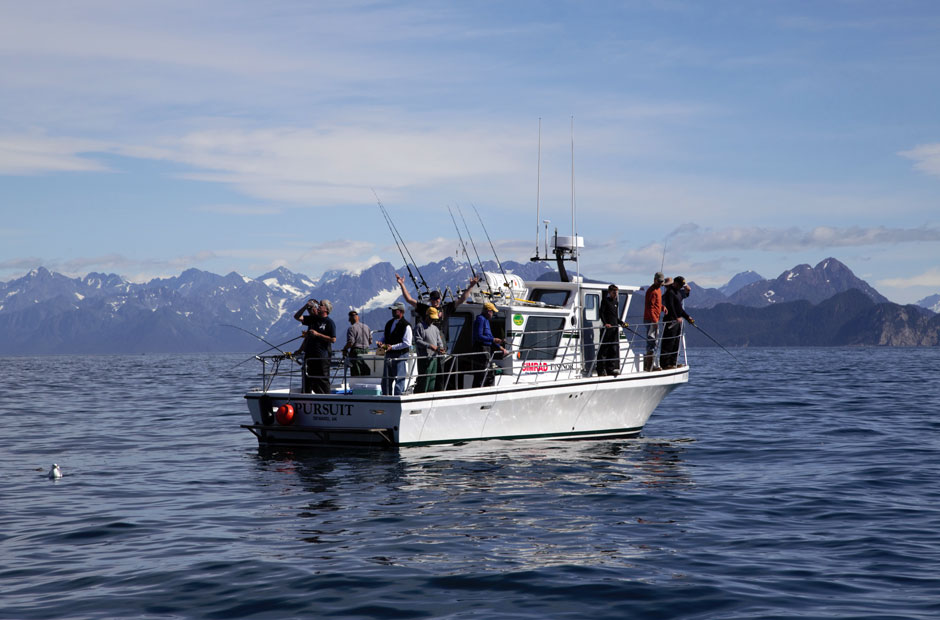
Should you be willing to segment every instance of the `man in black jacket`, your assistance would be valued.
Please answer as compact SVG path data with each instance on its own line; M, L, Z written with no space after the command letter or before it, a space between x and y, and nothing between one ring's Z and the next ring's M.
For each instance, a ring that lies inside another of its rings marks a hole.
M626 327L625 323L620 320L618 297L619 288L612 283L608 288L608 292L601 302L600 311L600 319L603 324L601 339L601 345L598 352L597 369L597 376L618 376L620 368L620 352L619 347L620 327Z
M677 276L670 285L666 286L663 296L663 304L666 315L661 349L660 362L663 370L673 369L677 367L678 353L682 328L683 319L687 320L694 325L694 321L683 308L681 291L685 285L685 277Z
M330 361L332 353L332 345L335 341L336 328L332 319L328 316L332 310L332 303L328 300L311 300L294 314L294 318L308 328L304 333L304 338L300 349L304 356L304 371L302 375L302 390L306 393L326 394L330 392ZM303 317L305 311L309 314Z

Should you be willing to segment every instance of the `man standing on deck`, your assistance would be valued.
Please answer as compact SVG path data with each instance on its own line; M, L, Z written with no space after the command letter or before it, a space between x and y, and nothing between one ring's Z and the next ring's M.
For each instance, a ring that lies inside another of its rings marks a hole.
M682 307L682 290L685 285L685 279L681 276L677 276L665 290L663 297L663 305L666 312L666 319L661 348L660 362L663 370L667 370L677 368L678 355L683 319L687 320L694 325L694 321Z
M485 302L483 312L477 316L473 324L472 336L473 348L476 354L472 356L474 369L472 387L490 386L493 382L493 376L488 367L493 356L493 345L497 346L504 356L508 354L507 350L501 345L505 342L501 339L493 336L490 322L498 310L492 302Z
M619 328L628 326L620 318L618 298L619 288L612 283L608 288L608 292L601 302L600 311L600 319L603 324L601 343L598 353L597 368L598 377L609 376L618 376L620 368L620 351L619 346L620 332Z
M663 308L662 297L662 287L665 280L664 274L656 271L653 284L649 286L645 294L644 315L644 323L646 323L646 336L647 340L646 353L644 360L644 371L659 370L660 368L655 365L655 350L658 337L659 323Z
M336 331L335 324L328 316L332 309L332 303L328 300L311 300L295 313L294 318L309 328L304 333L304 339L300 348L304 356L304 371L302 375L302 392L325 394L330 392L330 370L331 346L336 340L335 335ZM309 312L308 316L302 316L305 311Z
M368 376L370 372L368 364L361 358L368 353L368 348L372 343L372 336L368 326L360 321L357 311L349 310L348 317L350 326L347 330L347 340L342 352L348 357L351 377Z
M429 306L425 315L420 317L415 328L415 342L418 359L417 365L418 371L414 393L423 393L435 391L436 377L438 370L439 356L447 351L440 333L435 323L438 318L438 309Z
M383 371L382 386L383 395L401 395L404 391L407 369L407 356L412 344L412 326L404 319L405 307L402 302L397 302L388 308L392 310L393 318L386 323L382 342L378 349L385 354L385 362Z

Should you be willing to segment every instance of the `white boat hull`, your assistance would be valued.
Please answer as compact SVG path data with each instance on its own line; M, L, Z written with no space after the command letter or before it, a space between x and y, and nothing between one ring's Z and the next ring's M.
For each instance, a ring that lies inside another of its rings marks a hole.
M675 388L688 380L688 367L670 371L626 374L619 377L579 378L542 385L519 384L398 396L359 396L344 394L325 395L290 393L285 390L249 392L246 396L253 424L247 426L263 444L310 445L416 445L490 439L588 438L637 436L656 407ZM274 413L283 403L292 405L295 416L289 425L278 424Z

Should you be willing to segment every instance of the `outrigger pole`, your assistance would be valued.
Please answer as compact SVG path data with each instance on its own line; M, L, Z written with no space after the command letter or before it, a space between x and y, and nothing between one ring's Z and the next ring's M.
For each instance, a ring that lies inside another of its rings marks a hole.
M483 221L476 208L475 205L471 204L475 212L487 238L495 257L498 266L504 278L504 286L511 291L511 287L508 281L508 278L505 271L502 266L497 254L494 246Z
M455 205L467 231L469 239L473 248L482 272L490 294L492 297L494 294L487 277L484 266L476 248L471 234L461 210L459 204Z
M386 209L373 188L372 190L375 196L379 207L386 221L404 262L409 275L412 280L419 297L421 296L419 284L412 271L408 260L410 259L416 270L427 293L430 294L430 288L424 279L419 269L405 243L390 217ZM406 251L409 259L404 258ZM404 252L401 250L404 246Z

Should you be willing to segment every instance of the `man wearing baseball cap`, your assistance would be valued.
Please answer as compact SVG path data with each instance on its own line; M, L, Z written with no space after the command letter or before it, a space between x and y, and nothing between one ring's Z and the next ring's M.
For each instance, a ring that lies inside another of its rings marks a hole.
M416 379L414 393L421 393L435 391L438 369L439 356L447 351L439 330L434 323L438 318L438 310L433 307L429 307L425 315L419 317L414 331L416 351L418 356L418 375Z
M393 318L386 323L382 342L379 347L379 351L385 353L385 362L383 370L382 389L384 395L401 395L404 389L407 369L407 356L412 343L412 326L404 319L405 307L402 302L397 302L388 308L392 311Z
M488 367L493 354L493 346L497 346L504 356L508 353L502 345L504 341L493 336L490 322L498 310L492 302L485 302L483 310L474 321L472 335L473 349L477 354L472 356L474 370L472 387L479 387L493 384L493 378L489 371Z
M681 291L685 285L685 277L679 276L674 278L672 284L667 287L663 296L663 303L666 313L666 319L661 347L660 362L663 370L673 369L677 367L678 355L683 319L687 320L694 325L694 319L683 309Z
M658 338L659 323L663 308L662 299L662 288L666 278L662 272L655 272L653 282L648 288L645 294L644 315L644 322L646 326L646 337L647 341L646 352L644 359L644 371L659 370L655 363L655 351Z
M368 348L372 343L371 331L367 325L361 322L357 310L349 310L348 317L350 326L347 330L347 340L342 352L348 357L351 377L368 376L370 372L369 365L361 358L368 353Z

